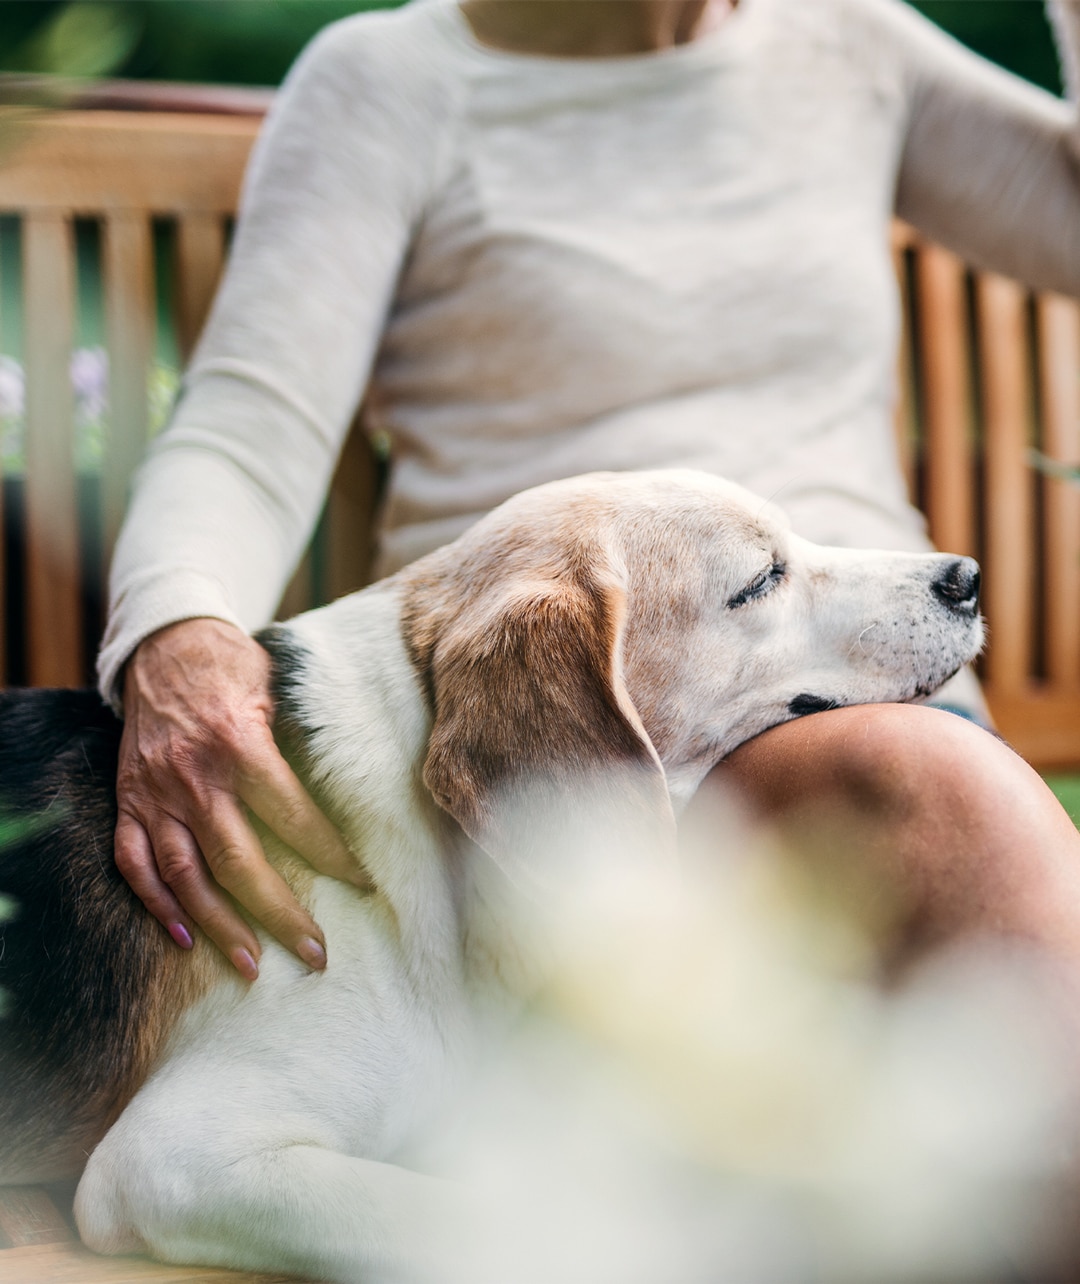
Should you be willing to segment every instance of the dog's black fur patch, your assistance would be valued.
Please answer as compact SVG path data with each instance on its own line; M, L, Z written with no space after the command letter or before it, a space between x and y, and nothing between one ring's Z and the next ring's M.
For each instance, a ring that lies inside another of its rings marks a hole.
M295 772L320 809L337 824L345 818L336 817L330 801L313 781L315 774L308 749L309 740L322 728L312 724L301 712L298 693L310 666L309 652L286 625L277 624L261 629L254 637L271 657L271 693L275 710L274 735L279 751Z
M281 722L287 723L291 727L300 725L299 711L296 697L298 688L308 668L308 653L287 627L280 625L271 625L257 632L255 639L271 656L271 690L275 711L275 735Z
M156 1049L154 1011L164 987L177 991L168 1015L178 1016L192 964L149 915L115 867L113 852L116 813L115 785L122 723L91 690L0 690L0 894L9 913L0 917L0 1179L41 1180L72 1175L145 1077ZM274 664L271 684L281 706L278 727L284 748L303 768L304 733L289 712L295 703L291 687L304 656L283 630L268 630Z
M0 1171L33 1154L45 1169L69 1167L72 1142L93 1144L120 1104L114 1094L137 1071L138 1039L150 978L169 944L163 931L147 931L146 912L115 869L112 848L116 815L115 780L121 723L93 691L28 690L0 692L0 890L11 912L0 928Z
M788 710L793 716L799 717L818 712L830 710L839 707L838 702L830 698L818 696L808 693L803 693L793 698L789 703Z

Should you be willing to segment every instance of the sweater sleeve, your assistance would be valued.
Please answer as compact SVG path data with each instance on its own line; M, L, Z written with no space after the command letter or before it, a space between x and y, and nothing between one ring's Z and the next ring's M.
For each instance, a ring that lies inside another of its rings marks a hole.
M109 622L99 658L99 680L103 696L119 708L118 678L125 660L144 637L170 623L203 615L225 619L249 631L268 621L317 519L336 457L365 386L405 252L429 195L445 104L441 104L437 69L386 14L348 19L324 31L305 51L285 82L252 155L228 267L170 424L139 471L112 565Z
M1080 296L1080 120L1075 103L1060 100L970 53L905 6L893 5L893 32L905 59L909 112L896 196L896 211L925 233L977 265L1018 278L1032 286ZM1049 9L1067 82L1075 94L1080 63L1080 0L1050 0Z

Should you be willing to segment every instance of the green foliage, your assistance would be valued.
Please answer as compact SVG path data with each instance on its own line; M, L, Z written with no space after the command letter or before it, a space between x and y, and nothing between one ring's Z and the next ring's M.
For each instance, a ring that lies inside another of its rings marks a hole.
M315 33L328 23L362 10L387 7L386 0L248 0L140 0L145 22L144 37L124 74L169 79L266 85L279 83L299 51Z
M29 69L78 77L94 77L108 74L130 57L139 39L138 17L125 5L91 2L87 1L55 8L46 21L39 25L22 44L20 58Z
M1055 93L1061 93L1059 68L1052 36L1042 4L1035 0L910 0L917 9L978 53Z
M64 806L55 803L43 812L27 816L7 815L0 809L0 852L6 846L23 841L56 825L64 813ZM10 916L9 911L13 903L7 898L0 894L0 921Z
M53 817L46 815L27 817L15 817L6 815L0 810L0 851L6 845L22 840L35 832L48 827L53 821ZM0 894L0 956L3 950L3 924L18 917L18 904L9 896ZM6 1015L9 1007L9 999L6 991L0 987L0 1018Z
M1032 449L1028 453L1029 463L1037 470L1054 479L1080 484L1080 465L1065 464L1051 458L1036 450Z
M64 4L41 0L30 7L17 1L3 5L0 17L0 70L52 74L84 78L112 74L132 56L140 39L141 26L136 6L85 0Z
M301 48L324 25L358 11L389 6L401 0L126 0L122 3L104 4L89 0L3 0L0 11L0 70L128 77L187 81L270 85L278 83ZM68 38L77 31L86 44L81 52Z
M1080 828L1080 776L1072 775L1047 775L1044 779L1078 828Z

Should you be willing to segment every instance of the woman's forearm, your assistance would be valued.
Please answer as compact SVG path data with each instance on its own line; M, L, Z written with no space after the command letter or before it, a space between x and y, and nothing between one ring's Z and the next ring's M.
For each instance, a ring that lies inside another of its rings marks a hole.
M114 556L110 580L110 617L99 660L101 690L119 708L118 676L126 659L145 636L180 619L202 617L221 618L248 632L268 622L316 521L336 454L336 443L326 439L269 395L217 376L193 392L185 413L140 470ZM227 432L200 428L203 407L228 426Z
M401 41L394 25L367 14L329 28L309 47L287 79L253 155L228 267L172 421L139 475L114 560L109 625L99 664L102 691L117 707L119 670L140 638L181 619L212 615L249 630L267 622L317 519L338 452L365 387L409 239L438 174L442 84L422 67L408 93L395 78L400 59L387 42Z

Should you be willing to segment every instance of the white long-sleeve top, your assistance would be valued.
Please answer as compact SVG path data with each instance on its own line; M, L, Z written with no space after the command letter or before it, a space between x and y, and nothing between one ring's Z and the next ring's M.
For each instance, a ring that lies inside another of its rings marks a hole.
M899 313L886 229L893 210L968 259L1042 287L1080 295L1080 125L1074 108L971 55L898 0L745 0L719 29L687 45L634 57L561 59L499 52L478 44L457 4L433 1L347 19L325 30L301 56L278 97L253 156L229 266L171 424L140 471L113 565L111 615L99 665L103 693L114 701L122 662L148 633L179 619L213 615L252 630L268 620L311 532L348 424L365 390L393 444L393 467L381 531L381 569L388 572L447 540L519 488L582 471L680 465L712 469L780 502L801 534L823 542L925 548L924 522L908 504L894 453L891 423ZM1080 67L1080 2L1060 0L1054 16L1067 72Z

